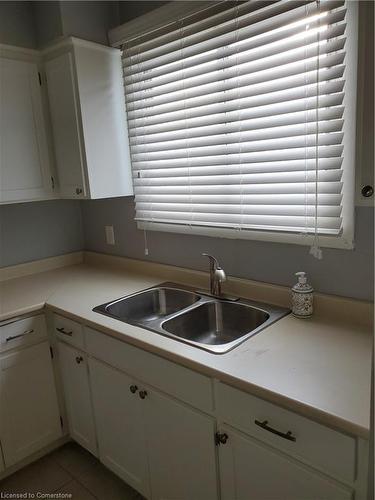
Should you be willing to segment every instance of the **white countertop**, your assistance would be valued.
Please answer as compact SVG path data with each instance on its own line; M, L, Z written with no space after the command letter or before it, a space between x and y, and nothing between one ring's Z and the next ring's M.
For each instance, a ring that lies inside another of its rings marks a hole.
M166 281L175 281L201 287L206 278L203 273L183 271L176 268L155 265L150 273L150 264L127 261L126 267L117 266L115 259L106 266L102 256L96 263L75 265L6 280L0 283L0 321L47 307L125 341L221 380L241 389L290 409L336 429L368 439L369 432L371 360L372 332L370 317L364 320L363 311L370 313L370 305L345 299L342 316L339 308L332 308L333 313L328 315L326 307L320 307L320 312L308 320L300 320L288 315L226 354L213 354L143 329L120 322L92 311L94 306ZM286 294L276 286L274 295L270 286L265 284L261 292L256 292L253 283L249 281L247 297L256 299L269 293L271 303ZM247 282L241 281L240 288L244 291ZM349 306L353 301L352 309L348 315Z

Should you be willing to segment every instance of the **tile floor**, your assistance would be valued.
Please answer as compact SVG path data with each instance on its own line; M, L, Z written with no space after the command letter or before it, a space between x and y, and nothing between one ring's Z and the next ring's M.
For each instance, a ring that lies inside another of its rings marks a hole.
M28 492L36 494L37 492L46 493L66 493L71 495L62 497L74 500L143 500L142 496L107 469L92 455L75 443L68 443L62 447L1 481L0 482L0 498L2 493L23 493Z

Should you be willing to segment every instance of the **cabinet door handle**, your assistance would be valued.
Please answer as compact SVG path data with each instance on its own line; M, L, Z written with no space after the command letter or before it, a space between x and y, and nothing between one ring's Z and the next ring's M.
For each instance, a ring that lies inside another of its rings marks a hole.
M66 331L63 327L59 328L56 327L56 330L61 333L68 336L72 336L73 332L71 331Z
M131 393L135 394L137 392L138 388L136 385L131 385L129 388Z
M225 444L227 444L226 443L228 439L228 435L225 433L216 432L215 437L215 441L216 445Z
M255 418L254 422L256 425L270 432L290 441L296 442L296 437L292 435L292 431L288 431L285 433L277 430L268 425L268 421L266 420L262 421L262 422L256 419Z
M34 332L34 329L29 329L31 330L27 330L20 334L12 336L10 336L6 338L6 342L11 341L18 338L23 337L25 335L26 335L30 334Z
M147 391L143 390L139 392L139 396L141 399L145 399L145 398L147 395Z
M83 358L82 356L78 356L74 359L76 359L76 363L79 364L82 362L83 362Z

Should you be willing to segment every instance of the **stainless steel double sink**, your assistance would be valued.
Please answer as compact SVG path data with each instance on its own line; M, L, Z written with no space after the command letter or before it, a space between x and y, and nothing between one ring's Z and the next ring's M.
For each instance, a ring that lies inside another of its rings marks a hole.
M138 326L157 333L217 354L221 354L229 351L290 312L288 309L242 299L228 300L207 295L176 284L167 282L154 287L95 307L94 311L132 325Z

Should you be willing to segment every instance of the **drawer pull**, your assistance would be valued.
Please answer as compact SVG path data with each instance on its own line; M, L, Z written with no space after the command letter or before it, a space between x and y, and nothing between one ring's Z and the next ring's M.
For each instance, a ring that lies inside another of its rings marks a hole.
M76 363L79 364L84 361L83 357L82 356L78 356L74 359L76 359Z
M266 419L262 422L256 419L255 418L254 422L256 425L270 432L290 441L296 442L296 437L292 435L292 431L286 431L288 432L284 433L273 428L268 425L268 421Z
M145 399L148 393L146 392L148 391L143 390L139 392L139 396L141 399Z
M73 332L71 331L65 331L65 329L63 327L59 328L56 327L56 330L61 333L68 336L72 336Z
M137 392L138 388L136 385L131 385L130 388L129 387L131 393L134 394Z
M26 330L26 331L20 334L13 336L8 337L6 338L6 342L11 341L18 338L23 337L25 335L26 335L30 334L34 332L34 329L29 329L31 330Z

